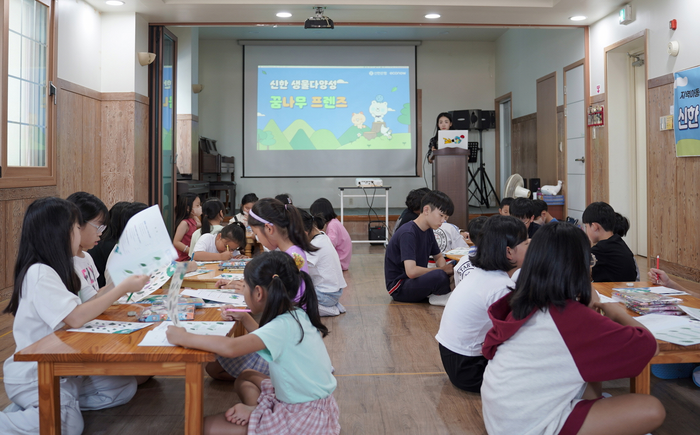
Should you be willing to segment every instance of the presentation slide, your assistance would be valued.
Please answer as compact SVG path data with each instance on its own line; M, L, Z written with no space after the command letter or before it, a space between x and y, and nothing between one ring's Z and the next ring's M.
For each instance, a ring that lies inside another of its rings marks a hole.
M415 176L417 163L415 108L416 83L415 72L415 46L345 45L256 45L244 44L243 177L370 177Z
M259 65L258 70L258 104L257 149L262 151L283 150L334 150L340 152L353 149L372 150L411 149L409 66L385 67L361 66L289 66Z

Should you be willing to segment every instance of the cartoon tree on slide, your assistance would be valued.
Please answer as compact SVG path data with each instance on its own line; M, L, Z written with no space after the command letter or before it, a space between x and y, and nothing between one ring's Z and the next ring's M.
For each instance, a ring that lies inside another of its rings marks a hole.
M398 122L405 125L409 126L411 121L410 112L410 103L405 103L402 108L400 113L402 114L398 117ZM410 129L409 127L409 131L410 133Z
M266 149L269 150L269 147L275 144L276 142L272 132L259 129L257 131L257 139L258 149L261 145L267 147Z

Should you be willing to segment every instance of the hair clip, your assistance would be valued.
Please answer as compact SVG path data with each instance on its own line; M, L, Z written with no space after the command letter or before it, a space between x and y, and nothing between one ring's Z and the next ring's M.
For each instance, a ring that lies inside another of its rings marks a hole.
M277 274L273 274L271 279L278 278L279 278L279 275Z

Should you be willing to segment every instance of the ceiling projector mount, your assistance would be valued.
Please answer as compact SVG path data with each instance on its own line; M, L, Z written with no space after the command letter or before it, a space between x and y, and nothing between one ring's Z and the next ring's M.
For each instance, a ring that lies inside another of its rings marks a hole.
M314 6L315 15L307 19L304 24L304 29L334 29L334 21L327 17L323 15L326 8L323 6Z

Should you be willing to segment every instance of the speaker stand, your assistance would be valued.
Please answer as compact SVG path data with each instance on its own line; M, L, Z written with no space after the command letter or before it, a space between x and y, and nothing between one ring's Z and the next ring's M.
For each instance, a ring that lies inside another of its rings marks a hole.
M468 168L469 174L471 178L467 187L469 194L469 204L472 205L471 201L474 197L478 202L479 206L485 206L486 208L490 208L490 203L489 198L492 193L496 200L496 204L500 206L500 200L486 172L483 161L482 134L482 130L479 130L479 146L478 150L479 154L479 167L473 174L470 168Z

